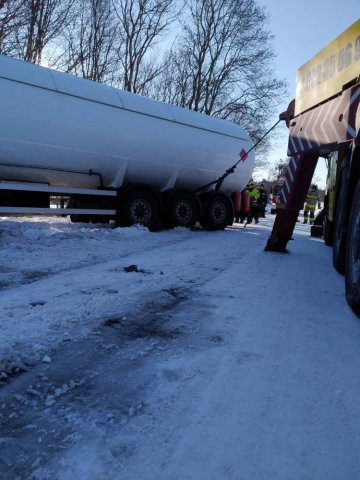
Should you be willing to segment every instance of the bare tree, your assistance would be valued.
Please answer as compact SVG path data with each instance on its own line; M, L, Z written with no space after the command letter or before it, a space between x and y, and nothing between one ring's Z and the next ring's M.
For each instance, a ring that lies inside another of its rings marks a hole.
M142 93L146 92L147 86L157 78L162 71L162 67L154 58L151 58L151 54L158 43L176 17L175 4L177 0L113 0L115 11L119 25L119 45L117 51L117 57L121 66L120 73L120 83L123 88L129 91L137 93Z
M289 158L285 159L280 159L272 165L272 168L271 168L269 173L270 177L273 181L279 181L284 180L284 179L286 175L287 169L289 162Z
M169 26L177 15L176 6L180 0L0 0L0 52L6 53L14 57L40 64L45 56L47 64L92 80L115 84L133 92L146 93L148 87L162 71L162 64L155 56L155 48L168 30Z
M84 0L77 3L77 9L72 16L72 21L63 33L60 46L59 47L60 53L51 64L67 72L70 72L88 79L100 82L111 82L114 66L114 44L116 37L116 30L114 22L114 14L112 6L112 0Z
M266 131L273 106L283 94L285 89L284 82L275 78L271 70L271 63L274 57L271 45L272 37L266 29L266 12L257 5L255 0L186 0L188 14L182 24L182 32L176 46L168 52L166 65L160 84L154 88L153 95L160 99L197 111L231 120L241 124L246 128L255 141Z
M9 54L18 58L35 63L41 63L43 51L46 46L60 35L68 20L70 12L75 0L24 0L20 2L13 1L5 2L11 7L11 13L16 19L16 27L12 29L11 36Z
M0 0L0 53L8 55L12 55L13 54L17 44L17 35L23 23L23 15L22 15L25 3L25 0Z

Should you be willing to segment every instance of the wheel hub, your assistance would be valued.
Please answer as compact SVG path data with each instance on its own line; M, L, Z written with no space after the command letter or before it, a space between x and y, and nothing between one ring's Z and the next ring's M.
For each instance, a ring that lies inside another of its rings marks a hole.
M211 211L211 215L213 219L214 223L220 224L221 223L226 220L226 209L223 203L221 202L215 202L212 206Z
M151 219L151 205L147 200L143 199L135 199L131 204L130 208L130 212L132 223L145 225L149 223Z
M178 219L178 223L182 224L186 224L191 221L192 215L192 207L190 203L191 202L182 201L178 203L176 207L176 218Z

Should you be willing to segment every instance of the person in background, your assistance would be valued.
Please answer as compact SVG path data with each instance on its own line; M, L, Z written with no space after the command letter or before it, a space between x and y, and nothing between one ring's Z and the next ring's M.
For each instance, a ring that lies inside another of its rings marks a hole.
M307 195L304 207L304 218L303 223L307 225L309 216L310 216L310 224L311 226L314 222L314 214L318 200L318 194L316 185L312 185Z
M259 210L259 216L265 218L265 211L268 200L268 196L263 183L262 182L258 188L260 195L258 202Z
M254 183L252 179L251 179L248 184L246 192L249 194L250 200L250 211L247 217L247 222L245 223L252 223L252 219L254 219L256 224L259 223L258 217L259 219L260 210L259 203L260 193L259 189L256 188Z

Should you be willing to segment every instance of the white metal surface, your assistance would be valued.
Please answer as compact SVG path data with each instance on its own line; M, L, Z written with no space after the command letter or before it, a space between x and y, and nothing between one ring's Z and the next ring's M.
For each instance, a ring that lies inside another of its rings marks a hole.
M196 189L223 174L225 170L239 159L241 149L250 150L252 143L246 132L238 125L92 82L0 55L0 179L44 182L52 186L58 186L91 188L99 186L99 176L86 174L90 169L102 175L105 186L116 188L126 182L144 182L159 190L174 187ZM224 183L222 189L228 192L241 189L252 175L254 156L252 151L248 157Z
M51 187L46 185L36 184L5 182L0 182L0 190L24 191L43 192L66 195L83 195L108 196L114 197L118 194L116 191L91 189L79 188L55 187Z
M8 207L0 206L0 214L19 214L50 215L68 215L72 214L91 215L116 215L116 210L96 209L75 209L53 208L46 208L24 207Z

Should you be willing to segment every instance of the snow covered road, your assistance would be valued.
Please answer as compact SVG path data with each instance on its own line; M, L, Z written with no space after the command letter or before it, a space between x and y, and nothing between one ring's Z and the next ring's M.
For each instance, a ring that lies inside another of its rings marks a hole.
M273 223L271 217L258 224L211 233L181 229L153 234L142 228L118 229L81 224L70 224L67 219L0 220L0 366L2 387L0 391L0 479L151 480L360 479L360 322L344 302L343 279L331 267L331 251L319 240L309 238L309 227L298 224L289 256L262 252Z

